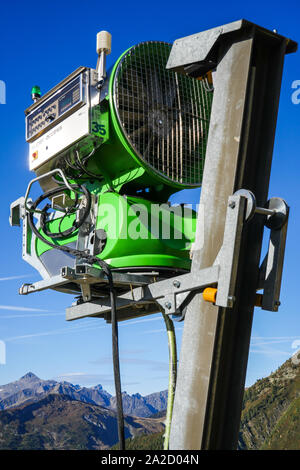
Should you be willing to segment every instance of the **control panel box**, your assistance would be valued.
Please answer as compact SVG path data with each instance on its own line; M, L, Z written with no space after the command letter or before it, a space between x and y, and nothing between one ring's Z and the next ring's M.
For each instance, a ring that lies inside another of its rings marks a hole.
M81 67L74 72L39 99L25 111L26 119L26 139L29 144L29 168L34 171L40 168L55 157L71 152L78 151L80 155L87 154L96 146L100 144L106 131L101 124L100 101L100 93L97 87L97 75L94 69ZM48 171L50 165L46 165Z

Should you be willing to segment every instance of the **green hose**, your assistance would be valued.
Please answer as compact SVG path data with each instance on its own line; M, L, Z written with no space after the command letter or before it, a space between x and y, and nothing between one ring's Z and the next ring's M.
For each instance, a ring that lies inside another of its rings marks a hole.
M169 359L169 379L168 392L167 411L165 427L164 442L164 450L168 450L169 446L169 442L173 409L174 400L175 394L177 371L177 355L176 342L175 331L173 322L168 315L162 313L166 325L168 337Z

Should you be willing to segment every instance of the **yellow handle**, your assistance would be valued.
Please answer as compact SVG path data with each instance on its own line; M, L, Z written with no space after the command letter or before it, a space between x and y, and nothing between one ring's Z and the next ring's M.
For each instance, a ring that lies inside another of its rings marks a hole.
M205 289L204 288L203 295L203 299L206 301L210 302L215 303L216 300L217 290L218 289L209 287Z

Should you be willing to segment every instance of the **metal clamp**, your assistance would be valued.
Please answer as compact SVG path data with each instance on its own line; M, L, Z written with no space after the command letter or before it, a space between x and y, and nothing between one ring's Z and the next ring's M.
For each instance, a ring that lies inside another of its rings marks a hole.
M266 207L258 207L256 204L256 199L254 195L250 190L240 189L233 194L238 195L245 197L247 201L245 220L249 221L253 218L255 214L258 214L266 216L265 224L268 228L276 230L281 229L287 221L289 209L287 204L282 198L274 197L269 200L266 204Z

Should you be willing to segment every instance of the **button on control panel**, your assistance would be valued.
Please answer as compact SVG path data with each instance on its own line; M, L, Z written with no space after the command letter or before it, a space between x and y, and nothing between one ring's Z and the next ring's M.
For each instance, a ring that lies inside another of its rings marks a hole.
M67 113L74 108L78 108L78 105L84 101L82 79L82 75L80 75L59 90L51 97L47 100L41 103L39 107L34 109L26 118L26 141L31 142L34 140L50 127L57 123L58 120Z

